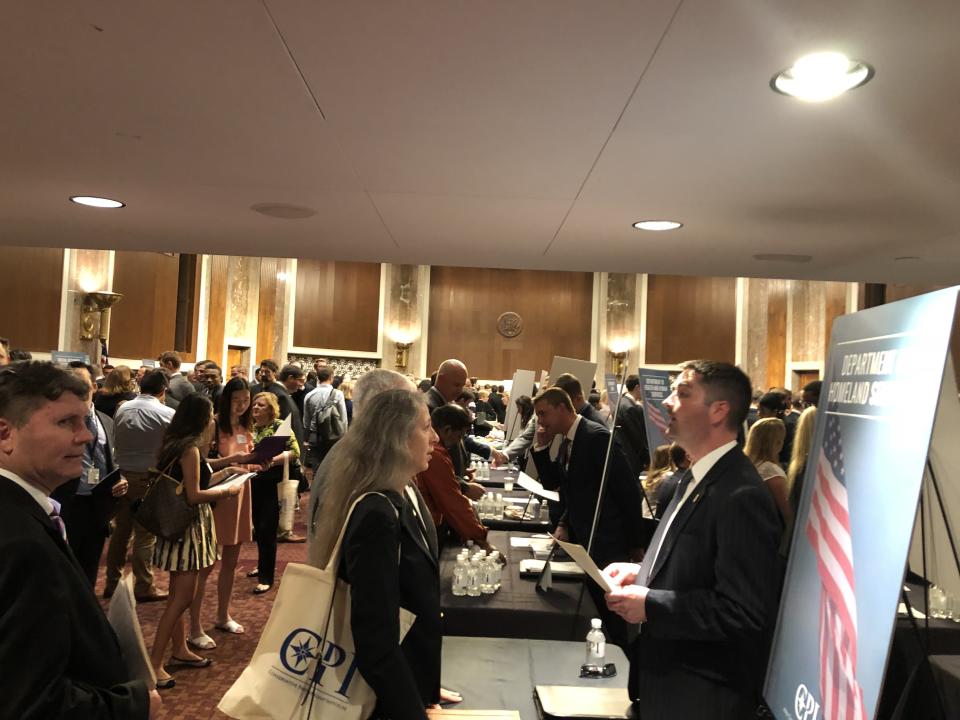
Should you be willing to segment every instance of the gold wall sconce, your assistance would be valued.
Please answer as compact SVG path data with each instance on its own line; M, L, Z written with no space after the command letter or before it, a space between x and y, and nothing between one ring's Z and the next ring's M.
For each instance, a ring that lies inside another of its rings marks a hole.
M615 352L611 351L611 357L612 361L611 365L618 382L622 381L625 369L626 355L627 355L626 351Z
M395 342L396 349L395 364L398 371L405 371L408 365L409 355L409 350L412 344L409 342Z
M103 323L103 314L122 298L122 294L104 291L84 293L81 308L80 339L88 341L98 338L100 334L100 329Z

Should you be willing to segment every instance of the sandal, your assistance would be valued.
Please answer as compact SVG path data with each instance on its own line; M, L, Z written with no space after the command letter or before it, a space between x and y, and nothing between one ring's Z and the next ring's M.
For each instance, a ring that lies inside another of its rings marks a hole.
M169 677L165 679L158 679L156 682L155 687L158 691L170 689L174 687L176 683L175 679L173 677Z
M252 590L253 594L263 594L271 590L272 585L266 584L259 584Z
M258 577L259 573L258 567L246 573L246 575L249 578Z
M202 632L199 636L193 637L189 637L187 640L187 644L195 649L204 650L210 650L215 649L217 645L214 639Z
M231 618L227 622L215 624L215 628L228 633L235 634L243 634L245 631L244 627Z
M171 656L170 662L167 663L167 667L179 667L202 668L209 667L213 662L211 658L188 659L178 658L175 656Z

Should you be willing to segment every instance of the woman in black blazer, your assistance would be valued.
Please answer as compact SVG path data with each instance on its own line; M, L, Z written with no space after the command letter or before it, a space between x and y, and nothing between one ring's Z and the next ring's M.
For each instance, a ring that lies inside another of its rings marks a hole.
M350 508L357 497L371 492L358 503L350 519L340 552L339 575L351 585L351 619L358 669L378 697L374 717L395 720L423 720L426 707L439 701L442 629L440 619L438 562L435 536L428 531L429 514L424 512L410 483L413 476L426 469L435 439L424 395L406 390L388 390L372 398L325 460L325 484L318 511L319 525L315 541L320 562L326 563ZM399 611L402 606L417 617L403 641L399 642Z

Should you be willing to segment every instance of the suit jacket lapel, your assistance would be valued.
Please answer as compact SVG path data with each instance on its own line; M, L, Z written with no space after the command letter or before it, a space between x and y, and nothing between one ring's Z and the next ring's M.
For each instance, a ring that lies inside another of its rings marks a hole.
M8 503L35 519L43 528L60 549L69 559L72 564L79 570L79 565L69 547L58 530L37 502L28 493L4 476L0 476L0 502Z
M725 474L731 451L739 452L739 448L735 447L718 460L703 479L693 490L688 499L678 511L663 541L648 579L650 583L662 567L673 548L679 535L692 516L696 513L704 499L708 494L711 486Z
M418 519L414 514L410 505L410 501L409 496L402 498L398 511L402 529L410 536L421 551L428 556L433 565L437 565L437 557L431 550L427 543L426 534Z

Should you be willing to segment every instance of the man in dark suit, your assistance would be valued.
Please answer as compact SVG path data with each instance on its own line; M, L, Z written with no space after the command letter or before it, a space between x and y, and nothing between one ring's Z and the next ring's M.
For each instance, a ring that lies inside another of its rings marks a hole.
M271 359L263 359L259 367L259 381L251 386L250 390L252 399L260 392L270 392L276 396L280 412L280 418L285 420L295 406L285 387L276 380L279 368L276 362Z
M92 400L96 387L93 370L81 361L70 362L71 371L88 387L88 412L84 422L93 439L85 446L81 474L60 486L53 494L54 499L62 504L62 516L71 529L68 539L71 549L93 588L96 584L100 560L105 542L109 534L109 521L116 509L110 496L96 496L93 491L100 481L116 469L114 454L114 423L110 417L94 408ZM114 485L111 494L113 498L125 495L128 488L127 480L122 478Z
M604 569L617 587L607 597L608 607L630 623L643 623L631 649L630 692L641 720L705 719L736 720L753 717L758 705L782 577L778 559L778 546L782 528L771 497L754 468L735 443L750 402L750 381L739 369L725 362L695 361L685 365L664 405L670 412L669 436L685 448L694 464L681 479L641 565L615 564Z
M89 388L80 378L49 363L26 362L0 369L0 598L0 665L3 669L3 698L0 704L0 719L43 720L66 717L105 719L155 718L163 705L156 690L149 690L143 681L131 679L121 656L118 641L64 538L58 508L48 497L53 489L81 473L85 447L94 439L86 425Z
M604 419L599 413L586 399L583 393L582 386L578 378L569 373L563 373L555 381L554 386L562 389L566 392L570 399L576 412L585 418L601 425L606 426Z
M491 389L488 399L489 404L493 410L496 416L497 422L501 424L505 423L506 413L506 407L503 398L503 394L506 388L502 385L498 385Z
M568 395L558 386L542 391L533 402L538 425L533 456L543 487L559 490L560 502L549 504L556 537L588 547L610 437L609 429L577 414ZM610 454L605 493L590 554L599 567L640 556L639 551L645 543L641 499L638 485L618 444L614 443ZM603 617L612 641L625 648L627 641L627 625L606 610L599 586L590 583L588 587ZM550 455L551 445L555 436L562 437L555 458Z
M649 466L649 452L645 426L644 409L641 403L642 399L639 376L633 373L625 379L625 393L621 399L616 418L616 425L618 429L618 437L622 444L635 478Z

